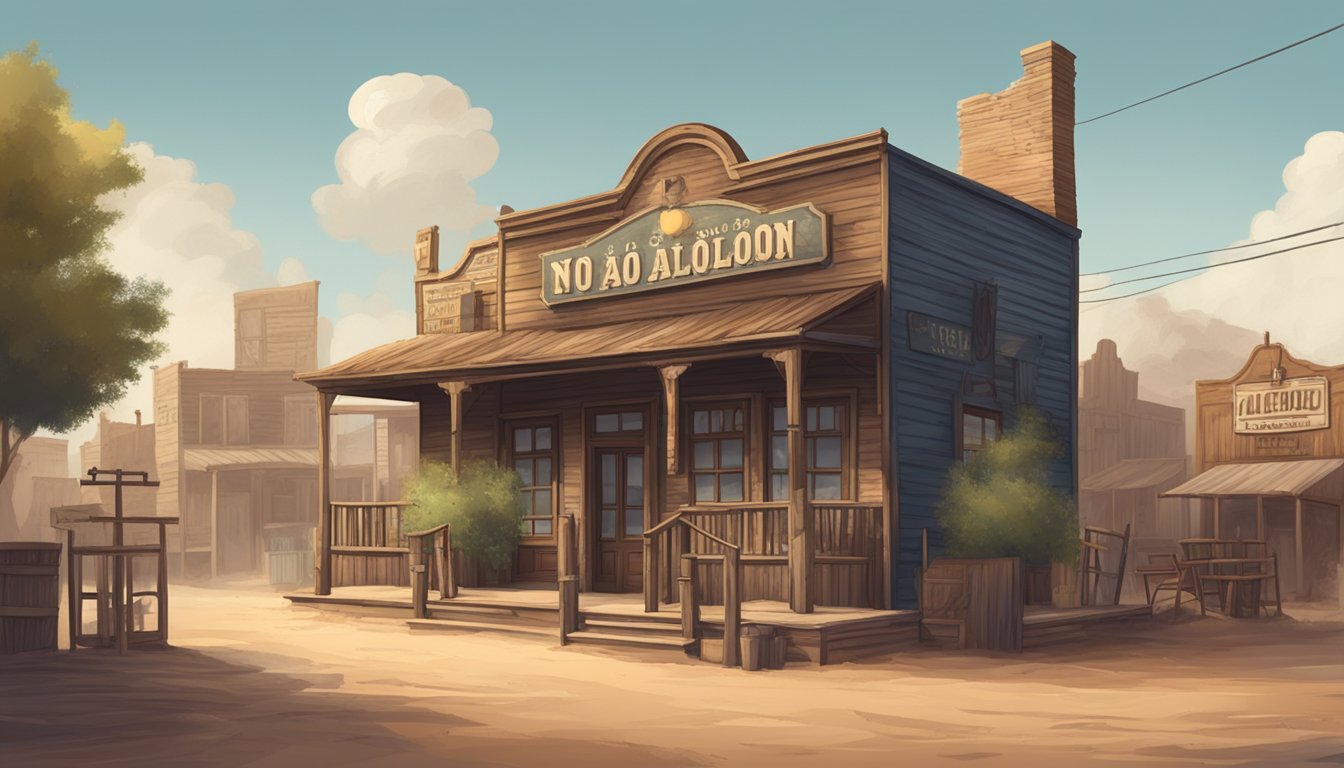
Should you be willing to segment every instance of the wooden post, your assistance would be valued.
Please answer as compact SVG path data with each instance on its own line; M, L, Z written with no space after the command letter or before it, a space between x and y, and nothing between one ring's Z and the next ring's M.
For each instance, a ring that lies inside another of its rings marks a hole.
M643 561L643 580L642 589L644 601L644 612L649 613L655 613L658 609L658 599L659 587L657 583L659 570L658 565L658 548L654 539L645 535L642 539Z
M740 639L741 605L740 580L741 574L739 552L736 548L726 547L724 553L723 568L724 580L723 584L724 610L723 666L734 667L740 665Z
M158 568L156 590L157 594L158 632L163 643L168 644L168 581L166 535L166 525L161 524L157 526L159 534Z
M421 619L428 618L428 610L427 605L429 586L429 575L426 557L427 542L426 537L417 535L409 538L409 566L412 590L413 612L414 618Z
M1264 541L1266 536L1266 525L1264 505L1264 500L1263 496L1256 496L1256 539L1259 541Z
M700 618L695 578L696 562L693 555L685 554L680 558L680 574L678 578L678 586L681 615L682 635L684 640L692 641L696 639L696 633Z
M689 368L689 364L659 366L659 371L663 386L666 420L666 471L669 476L678 475L680 471L678 446L679 410L679 378Z
M796 347L766 354L783 370L786 386L789 505L789 545L788 558L790 577L790 609L798 613L812 613L814 606L811 573L814 551L814 518L807 490L807 482L804 428L804 408L802 398L804 379L804 360L801 348Z
M1303 503L1301 497L1295 497L1295 571L1296 599L1302 600L1307 593L1305 582L1304 543L1303 518Z
M67 587L68 607L67 616L69 631L69 651L74 652L78 646L77 639L81 630L80 613L82 601L82 588L77 562L80 557L74 554L74 531L72 526L67 532L66 538L67 578Z
M330 438L330 416L335 397L333 393L318 390L318 478L317 487L318 521L315 593L319 595L330 595L333 584L331 545L332 541L331 479Z
M1217 539L1221 539L1221 506L1222 496L1215 496L1213 499L1213 538Z
M212 579L217 578L219 565L219 492L219 469L209 470L211 492L210 501L210 574Z
M457 596L457 587L452 565L452 555L451 528L446 528L435 536L435 562L438 578L440 599L449 599Z
M578 577L575 571L574 540L575 536L574 519L571 515L560 515L558 519L557 540L557 564L560 620L560 642L562 646L568 643L568 636L579 629Z
M460 473L462 456L463 393L470 390L470 385L462 381L439 382L439 387L449 395L450 401L450 426L451 430L450 463L455 473Z

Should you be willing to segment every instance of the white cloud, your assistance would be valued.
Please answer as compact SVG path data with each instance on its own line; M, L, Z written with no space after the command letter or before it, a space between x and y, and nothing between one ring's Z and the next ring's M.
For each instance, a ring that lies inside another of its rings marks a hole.
M276 279L280 286L290 286L310 281L306 267L302 261L292 257L288 257L281 262L277 269Z
M349 102L349 116L356 129L342 142L335 155L335 166L342 183L320 187L312 196L312 204L327 232L340 240L360 240L380 255L410 254L415 230L437 223L444 230L465 232L494 214L493 208L479 203L470 182L490 170L498 157L499 147L491 132L492 116L487 109L471 107L467 92L442 77L403 73L372 78L355 91Z
M1099 338L1113 338L1128 369L1139 371L1141 396L1189 408L1193 406L1194 380L1227 378L1236 373L1267 330L1296 356L1324 364L1344 364L1344 302L1339 299L1339 286L1344 285L1344 240L1216 269L1139 297L1081 307L1079 349L1083 359L1090 357ZM1287 164L1283 174L1285 191L1272 209L1262 211L1251 220L1248 242L1260 241L1344 220L1344 131L1318 133L1307 142L1303 154ZM1239 259L1306 242L1344 235L1344 226L1288 240L1219 254L1220 261Z
M383 271L375 282L372 293L363 297L348 293L339 295L337 301L339 317L333 324L331 348L331 361L341 361L381 344L415 336L415 312L400 307L393 297L412 283L413 266L408 259Z

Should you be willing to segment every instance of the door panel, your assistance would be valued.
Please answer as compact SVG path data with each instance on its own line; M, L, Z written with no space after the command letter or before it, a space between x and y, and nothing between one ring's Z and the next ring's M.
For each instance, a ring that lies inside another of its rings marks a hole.
M597 539L594 587L601 591L636 592L642 590L642 553L645 512L644 461L642 448L600 448L595 450L594 473L592 483Z

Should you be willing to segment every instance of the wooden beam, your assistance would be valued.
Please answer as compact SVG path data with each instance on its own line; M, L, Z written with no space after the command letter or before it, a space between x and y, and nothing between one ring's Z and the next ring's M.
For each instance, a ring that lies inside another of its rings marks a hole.
M220 543L219 536L219 470L209 471L210 479L210 539L211 543L210 552L210 563L211 579L217 578L219 570Z
M462 457L463 394L471 389L471 385L464 381L439 382L438 386L450 396L450 416L451 438L450 463L455 473L460 474Z
M805 412L802 397L804 382L804 356L801 348L795 347L765 354L773 360L784 375L786 388L789 506L789 539L790 609L798 613L812 613L814 606L811 574L814 549L814 529L812 508L807 493L805 443L803 425Z
M678 445L679 421L679 379L689 368L690 364L659 365L659 371L663 386L666 421L666 467L668 476L674 476L680 473Z
M1215 496L1213 499L1213 538L1217 539L1221 538L1221 508L1222 496Z
M1266 534L1266 525L1264 505L1264 496L1256 496L1256 539L1264 542Z
M330 417L335 398L335 393L320 391L316 393L317 399L318 470L317 485L318 525L316 542L317 546L315 592L319 595L330 595L333 583L331 546L332 541L331 479L330 434Z
M1303 502L1301 497L1295 497L1295 572L1296 598L1301 601L1306 593L1305 577L1303 515Z

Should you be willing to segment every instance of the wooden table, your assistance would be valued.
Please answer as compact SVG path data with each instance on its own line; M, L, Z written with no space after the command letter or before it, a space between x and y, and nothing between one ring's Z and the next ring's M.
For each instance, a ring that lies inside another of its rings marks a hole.
M1186 572L1192 575L1196 593L1204 610L1203 582L1216 584L1220 611L1229 617L1240 618L1257 618L1260 612L1262 585L1273 576L1268 570L1273 558L1207 558L1203 559L1177 561L1182 573L1180 577L1183 584Z

